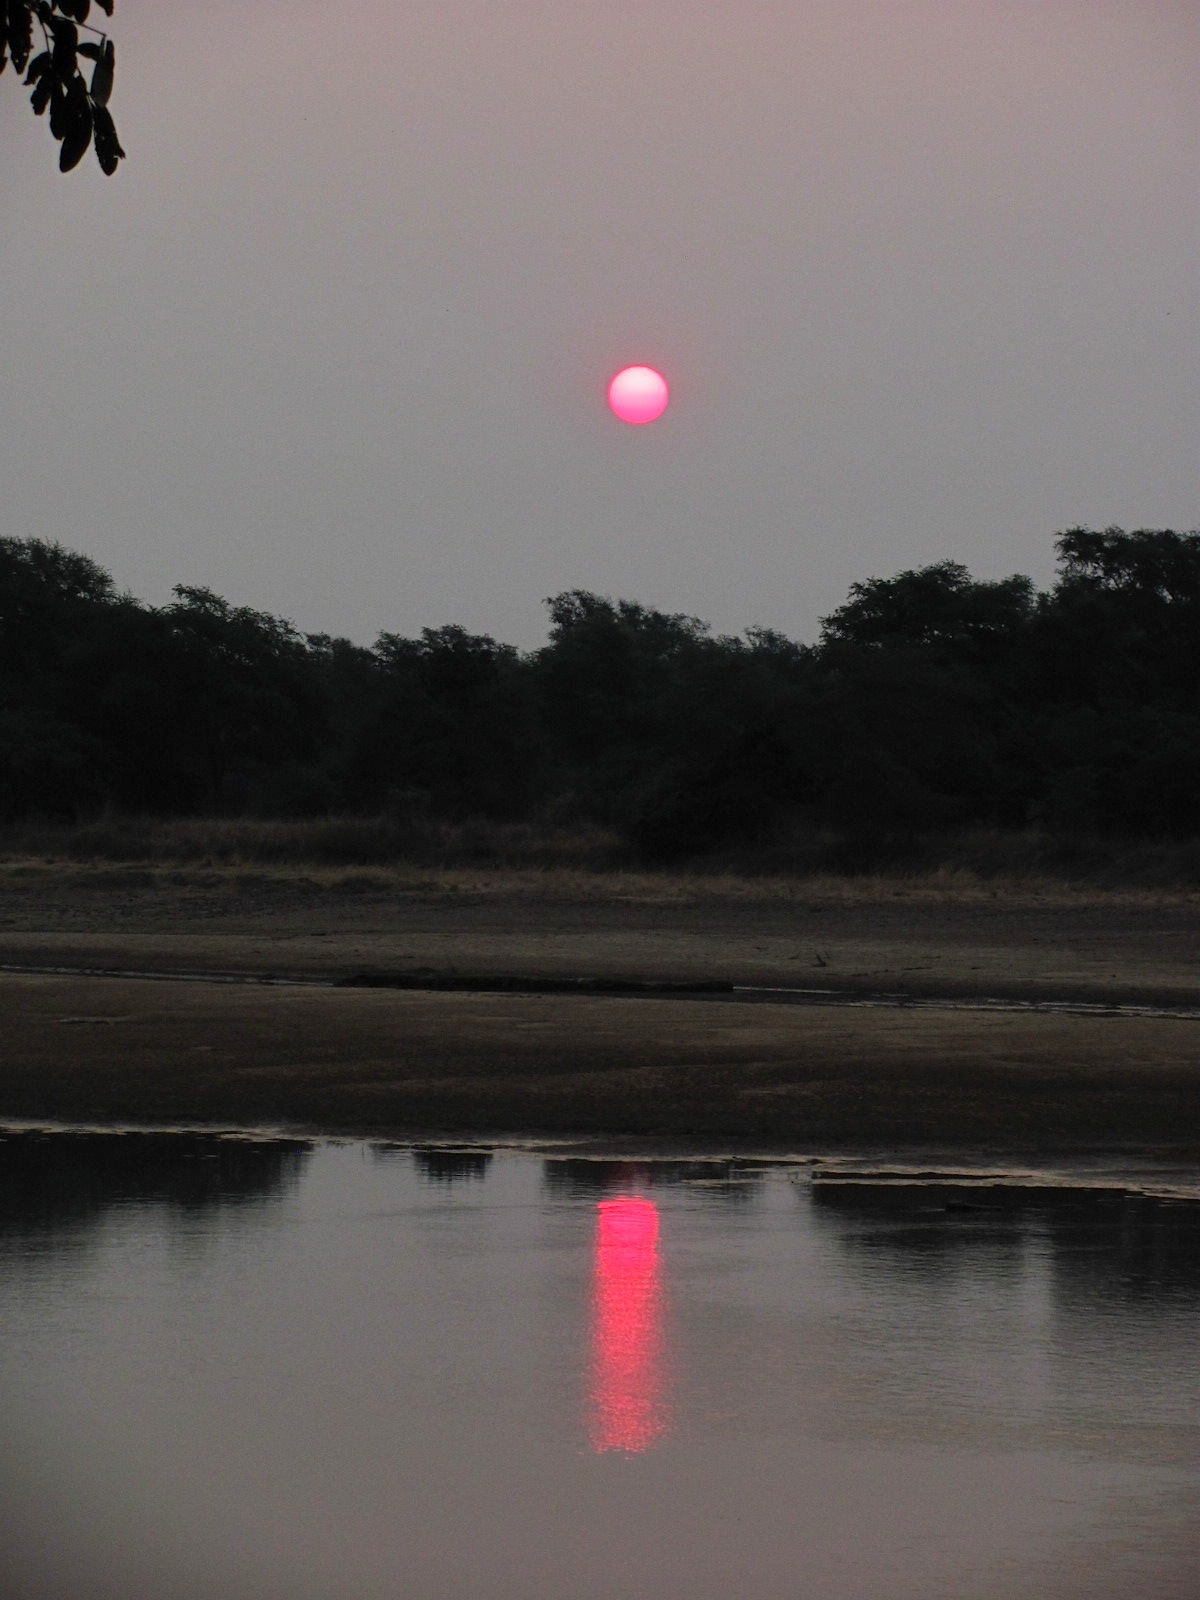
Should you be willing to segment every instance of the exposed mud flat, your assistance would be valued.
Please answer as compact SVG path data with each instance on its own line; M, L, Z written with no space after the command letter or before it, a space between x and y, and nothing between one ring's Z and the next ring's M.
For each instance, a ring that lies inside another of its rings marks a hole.
M284 1125L364 1134L486 1133L740 1141L769 1148L953 1146L986 1152L1142 1151L1200 1155L1200 970L1200 916L1193 896L913 893L902 887L765 886L757 899L747 891L582 899L564 884L405 888L380 878L365 889L310 877L150 872L126 880L47 869L6 883L0 909L1 1117Z
M1035 1151L1121 1147L1200 1152L1200 1027L1174 1019L715 1004L700 1000L483 994L245 986L8 974L0 979L0 1010L6 1047L0 1069L0 1116L272 1124L361 1132L461 1131L629 1134L799 1144L948 1144Z
M1200 1006L1200 892L1078 890L1052 883L938 886L927 881L682 878L562 872L356 872L95 866L0 862L0 963L342 978L360 972L678 984L719 983L877 993L1174 1006Z

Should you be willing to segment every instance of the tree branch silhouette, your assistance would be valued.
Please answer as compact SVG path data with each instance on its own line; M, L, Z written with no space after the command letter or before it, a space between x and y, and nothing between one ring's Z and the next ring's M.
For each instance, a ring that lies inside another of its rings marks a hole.
M106 34L88 23L92 0L0 0L0 73L11 63L16 73L24 75L24 85L33 87L30 101L35 115L49 114L49 130L60 145L59 166L64 173L76 167L91 146L105 175L112 175L124 155L108 105L113 85L116 49ZM96 5L107 17L112 14L114 0L96 0ZM79 58L93 63L90 82L86 82ZM95 37L80 42L80 28ZM38 34L43 49L34 51Z

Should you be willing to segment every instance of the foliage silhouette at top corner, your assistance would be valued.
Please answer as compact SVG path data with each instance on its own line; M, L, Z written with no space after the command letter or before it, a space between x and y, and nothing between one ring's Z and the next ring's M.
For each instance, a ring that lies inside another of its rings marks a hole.
M88 23L93 0L0 0L0 73L11 63L16 73L23 73L25 86L32 86L31 104L36 116L49 111L49 127L60 146L59 167L64 173L76 167L92 145L103 173L111 176L124 156L108 106L116 63L114 45L105 33ZM94 0L98 9L110 17L114 0ZM79 58L92 63L90 84L84 78ZM80 29L91 37L80 42Z

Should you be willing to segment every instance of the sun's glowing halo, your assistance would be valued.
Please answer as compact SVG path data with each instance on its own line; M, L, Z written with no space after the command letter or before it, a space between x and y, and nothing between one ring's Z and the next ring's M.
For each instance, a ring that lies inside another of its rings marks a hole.
M608 402L614 414L622 421L636 425L649 423L658 419L666 409L670 397L667 382L659 372L649 366L635 365L623 369L612 378L608 390Z

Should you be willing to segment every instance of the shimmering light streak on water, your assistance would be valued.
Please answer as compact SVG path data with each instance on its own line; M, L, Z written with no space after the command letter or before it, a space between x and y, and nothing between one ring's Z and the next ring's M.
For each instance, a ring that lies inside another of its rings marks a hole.
M658 1242L659 1218L656 1204L644 1198L624 1197L600 1202L597 1206L592 1305L592 1377L589 1410L589 1433L595 1451L645 1451L667 1428L662 1365L662 1290Z

